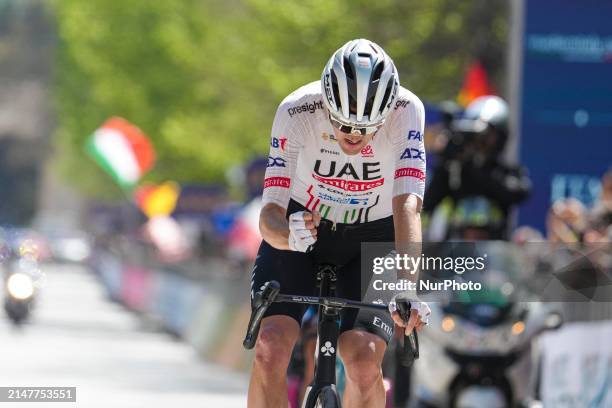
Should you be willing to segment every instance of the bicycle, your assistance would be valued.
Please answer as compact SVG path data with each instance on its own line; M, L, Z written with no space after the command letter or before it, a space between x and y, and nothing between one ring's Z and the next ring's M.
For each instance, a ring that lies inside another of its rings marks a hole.
M323 264L318 267L317 276L319 291L319 297L281 294L279 282L275 281L266 282L260 291L255 294L253 302L253 308L243 345L247 349L251 349L255 346L262 318L269 306L274 302L287 302L314 305L318 305L317 353L314 378L312 383L307 389L303 404L303 408L341 408L341 403L336 388L336 353L339 334L339 327L338 323L341 310L345 308L355 308L387 311L388 306L381 303L367 303L334 297L336 279L336 265ZM411 334L404 337L404 345L401 363L409 367L419 356L418 334L413 330ZM403 300L397 300L398 311L404 322L408 320L410 309L410 302Z

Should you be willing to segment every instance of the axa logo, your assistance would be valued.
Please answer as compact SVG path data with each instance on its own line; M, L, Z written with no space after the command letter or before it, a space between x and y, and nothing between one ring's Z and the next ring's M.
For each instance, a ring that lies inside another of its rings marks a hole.
M376 162L368 163L364 162L358 172L349 161L337 169L338 165L335 160L331 160L327 169L322 169L322 160L316 160L314 168L314 172L318 175L324 177L333 177L342 178L348 176L355 180L373 180L378 179L381 175L380 162Z
M267 167L286 167L286 160L281 157L273 157L269 156L268 159Z
M414 148L406 148L402 154L400 158L401 160L404 159L418 159L422 161L424 161L424 151Z
M397 100L395 103L394 111L401 107L404 108L409 105L410 102L407 100Z
M410 130L408 134L408 140L415 140L422 141L422 135L420 131L412 130Z
M330 357L335 353L335 349L330 341L326 341L322 347L321 346L320 351L324 354L322 355Z
M361 149L361 153L362 157L372 157L374 156L374 152L372 146L368 145Z
M272 148L279 148L284 151L285 149L285 144L288 138L282 137L279 138L273 137L270 144Z

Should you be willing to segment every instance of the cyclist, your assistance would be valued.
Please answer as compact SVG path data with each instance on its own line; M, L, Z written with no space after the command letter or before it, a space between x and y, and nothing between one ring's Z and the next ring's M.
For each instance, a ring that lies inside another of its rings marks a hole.
M425 182L425 156L423 143L424 107L418 97L399 85L398 73L391 59L379 45L364 39L348 41L333 54L323 71L321 79L301 87L284 99L278 108L272 128L271 145L264 185L263 206L260 217L260 228L263 239L253 270L251 296L267 281L278 280L283 293L305 295L316 294L316 264L331 263L338 266L337 296L361 300L360 242L394 241L398 253L408 253L421 239L420 212ZM347 377L344 399L345 407L384 407L385 393L381 372L381 363L395 323L406 328L407 333L426 324L429 307L413 298L410 319L404 323L393 308L387 313L348 309L342 313L338 352L345 366ZM250 407L287 407L286 372L292 350L300 332L299 323L306 309L300 305L275 303L266 311L255 348L255 356L249 388L248 403Z

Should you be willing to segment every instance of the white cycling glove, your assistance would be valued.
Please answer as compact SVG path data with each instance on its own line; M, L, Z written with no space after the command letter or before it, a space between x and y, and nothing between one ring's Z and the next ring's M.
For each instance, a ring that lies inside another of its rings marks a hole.
M292 213L289 217L289 248L294 251L306 252L310 246L316 242L316 238L312 235L311 231L306 227L304 217L305 211L299 211L301 212Z
M431 310L427 303L420 301L415 298L415 292L403 292L393 296L392 300L389 302L388 307L390 313L397 311L396 298L400 297L409 300L411 310L416 310L420 318L423 323L428 324L428 320L431 313Z

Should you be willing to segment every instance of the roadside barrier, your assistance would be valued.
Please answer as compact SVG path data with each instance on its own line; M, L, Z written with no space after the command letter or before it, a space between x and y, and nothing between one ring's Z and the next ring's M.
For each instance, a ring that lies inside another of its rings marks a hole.
M160 323L163 329L191 344L202 358L236 369L247 370L253 357L242 349L242 337L250 314L249 289L249 280L246 272L237 278L235 274L229 279L218 272L223 270L224 259L218 258L191 267L199 270L177 271L170 267L145 265L142 257L127 259L108 250L98 250L92 258L91 265L107 292L110 299L121 304L131 311L153 318ZM214 274L198 274L197 271L214 271Z

